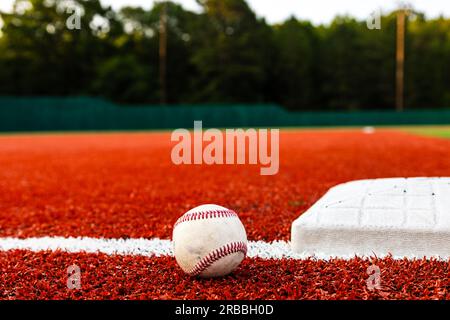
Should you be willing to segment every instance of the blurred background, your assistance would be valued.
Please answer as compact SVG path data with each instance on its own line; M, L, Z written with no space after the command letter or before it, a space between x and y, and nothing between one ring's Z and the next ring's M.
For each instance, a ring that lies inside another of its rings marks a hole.
M204 120L211 126L275 126L450 123L450 7L446 1L427 1L384 5L379 1L342 1L342 7L334 1L283 1L208 0L188 1L40 0L1 0L0 11L0 131L104 129L136 129L171 128L192 125L193 119Z

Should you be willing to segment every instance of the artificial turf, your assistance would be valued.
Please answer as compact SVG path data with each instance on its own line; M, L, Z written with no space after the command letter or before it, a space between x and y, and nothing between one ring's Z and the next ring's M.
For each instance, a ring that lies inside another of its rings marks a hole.
M390 129L377 129L372 135L355 130L298 131L291 130L280 133L280 172L274 176L260 176L258 166L241 165L237 166L175 166L170 160L171 142L169 133L118 133L112 134L4 136L0 140L0 237L84 236L110 238L170 238L174 222L187 210L203 203L214 203L236 210L245 226L250 240L289 240L291 223L335 184L357 179L426 176L450 176L450 140L434 139ZM112 299L217 299L221 298L276 299L449 299L449 261L421 260L393 260L389 258L372 261L358 259L325 261L277 259L267 260L247 258L239 269L228 278L208 280L192 280L181 271L172 257L149 257L78 253L14 251L0 251L0 299L48 299L77 298ZM73 263L79 264L82 272L82 291L69 291L66 286L66 269ZM366 286L367 266L375 262L381 269L383 291L369 291Z

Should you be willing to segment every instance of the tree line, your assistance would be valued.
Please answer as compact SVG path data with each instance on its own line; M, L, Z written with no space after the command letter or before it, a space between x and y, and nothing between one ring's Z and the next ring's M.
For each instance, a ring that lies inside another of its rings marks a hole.
M137 7L126 7L116 11L97 0L16 0L13 12L0 13L0 95L35 96L49 95L62 96L86 95L101 96L120 103L133 104L157 104L161 99L160 55L161 17L163 10L166 14L167 46L166 88L168 104L227 103L277 103L294 110L340 110L393 109L395 96L395 65L396 13L381 16L381 29L369 30L365 22L346 16L338 16L330 24L317 26L292 17L279 24L271 25L254 13L244 0L200 0L201 12L192 12L173 2L156 2L150 10ZM450 19L443 18L429 19L418 12L413 19L408 19L406 30L405 92L405 108L431 108L450 107ZM69 29L68 20L76 20L79 14L79 26Z

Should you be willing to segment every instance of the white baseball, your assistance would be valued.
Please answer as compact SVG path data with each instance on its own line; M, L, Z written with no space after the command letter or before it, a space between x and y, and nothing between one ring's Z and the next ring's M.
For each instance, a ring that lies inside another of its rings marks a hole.
M244 258L247 251L247 238L245 229L237 214L233 211L217 205L211 204L199 206L190 210L178 219L174 226L173 235L174 252L176 260L182 270L192 276L209 277L225 276L235 270Z

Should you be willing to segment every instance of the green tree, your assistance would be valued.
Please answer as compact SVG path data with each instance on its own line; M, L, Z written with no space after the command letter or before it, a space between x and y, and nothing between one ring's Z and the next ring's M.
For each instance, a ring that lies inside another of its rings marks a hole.
M437 19L426 21L423 15L419 15L415 20L408 22L407 50L405 72L406 70L406 106L416 108L425 108L446 106L450 106L450 20L446 20L442 17Z
M281 104L292 110L335 110L394 109L395 80L396 13L387 14L382 17L381 30L369 30L364 22L348 17L336 17L331 24L317 26L293 18L272 27L256 16L244 0L198 0L203 10L199 13L191 12L172 2L166 2L168 21L167 91L169 103L250 103L273 102ZM124 103L159 103L161 92L159 61L160 20L163 3L157 1L150 10L128 7L116 12L109 7L102 6L100 0L16 0L13 13L0 13L2 23L0 37L0 95L99 95ZM416 19L408 18L406 38L405 95L406 108L450 107L450 20L442 17L430 20L416 13ZM72 30L67 27L67 19L72 16L69 3L74 3L81 11L80 29Z
M276 97L279 102L291 109L311 109L317 105L318 87L318 79L317 74L319 62L317 58L318 54L318 36L314 27L308 22L303 22L299 21L294 18L291 18L282 24L274 27L275 39L277 58L274 62L274 67L276 71L273 83L276 88Z
M98 0L86 1L74 1L77 7L81 9L82 14L80 30L69 30L66 25L66 21L70 15L68 8L63 1L26 0L15 0L14 11L9 14L2 14L4 22L3 32L4 34L1 60L9 67L0 74L0 81L7 84L1 87L2 93L15 94L40 95L67 95L83 93L88 93L89 84L94 75L94 66L106 56L113 54L111 45L105 39L105 33L94 26L93 21L103 20L108 27L108 33L112 34L117 31L118 24L114 19L114 13L108 8L103 8Z
M265 100L264 89L268 80L266 71L269 67L269 59L272 48L272 36L270 28L262 20L258 20L244 0L206 0L201 3L204 9L193 43L195 47L192 57L192 62L197 70L192 82L193 90L192 100L196 102L260 102Z
M168 48L167 67L168 99L169 103L180 103L189 99L190 91L189 83L194 71L190 59L193 50L192 43L192 38L196 33L196 21L199 15L185 10L179 5L171 2L167 2L167 28ZM121 10L120 14L122 23L126 32L117 43L120 50L123 54L134 54L141 65L150 71L148 75L152 92L152 97L151 102L156 103L159 99L161 85L158 78L159 70L159 54L160 18L163 4L159 2L148 12L140 8L126 7Z
M352 18L346 17L336 17L329 28L323 30L323 37L321 47L321 61L322 93L327 105L330 110L345 109L355 110L361 107L358 93L362 86L367 85L361 81L362 76L361 66L364 62L361 52L362 49L361 36L362 29L366 26Z

